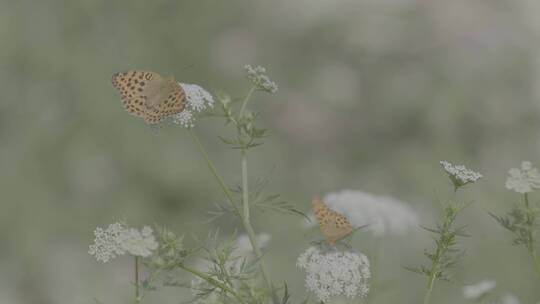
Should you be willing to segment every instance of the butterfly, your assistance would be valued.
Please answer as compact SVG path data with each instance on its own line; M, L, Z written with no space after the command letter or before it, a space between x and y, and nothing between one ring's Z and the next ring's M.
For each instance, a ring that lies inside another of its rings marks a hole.
M353 231L353 227L346 218L342 215L335 211L330 209L321 199L315 198L312 202L313 211L317 220L319 224L320 229L326 240L328 244L334 246L336 242L342 239L348 235Z
M123 105L128 112L133 115L142 118L146 123L153 124L159 123L169 116L182 112L186 104L186 95L182 87L176 81L173 77L163 77L154 72L135 70L116 73L112 76L112 85L119 91Z

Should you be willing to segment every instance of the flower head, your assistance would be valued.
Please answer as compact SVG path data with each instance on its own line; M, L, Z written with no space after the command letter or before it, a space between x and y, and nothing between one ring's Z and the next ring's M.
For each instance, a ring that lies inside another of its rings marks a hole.
M381 196L377 196L366 192L351 190L343 190L343 191L326 194L323 199L328 207L346 216L350 223L355 227L359 227L368 225L365 229L372 232L376 236L382 236L386 234L400 235L406 233L413 227L417 227L419 223L417 214L406 203L391 197Z
M157 249L158 245L153 234L153 231L150 227L146 226L140 231L134 228L127 228L122 231L118 236L118 242L120 247L126 252L134 256L147 257L151 255L153 250Z
M466 299L479 299L491 291L496 287L496 282L492 280L484 280L472 285L468 285L463 287L463 294Z
M527 161L523 161L521 165L521 169L513 168L508 171L509 175L506 181L505 185L507 189L515 191L519 193L528 193L540 188L540 174L538 169L532 167L531 162Z
M214 102L213 96L207 91L198 85L192 84L178 83L183 89L186 95L186 105L183 111L172 116L173 122L187 128L191 128L194 127L194 122L195 120L194 113L201 112L209 108L213 108Z
M473 171L467 168L463 165L454 165L446 161L440 161L440 163L443 167L446 172L455 186L457 188L461 187L467 184L475 182L483 176L480 173Z
M263 67L259 66L253 67L250 65L246 64L244 67L247 77L257 89L265 91L271 93L277 92L278 88L277 84L275 82L271 81L269 77L265 74L267 70Z
M309 291L314 292L319 300L325 302L330 298L334 296L344 295L351 299L357 296L363 297L368 294L369 288L368 281L370 277L370 267L369 262L366 256L360 253L349 251L342 252L335 250L324 252L319 248L312 246L299 256L297 262L297 267L306 271L306 287Z
M126 252L118 245L118 237L126 227L120 223L115 223L110 225L104 231L101 227L97 227L94 232L95 237L94 244L90 245L88 253L93 256L99 261L105 263L119 255L122 255Z
M124 223L115 223L108 226L108 228L104 230L99 227L95 229L94 234L95 235L94 244L90 245L88 253L94 257L99 261L105 263L116 257L127 253L136 256L147 257L151 255L153 250L157 249L158 245L151 228L146 226L140 231L136 229L127 227Z

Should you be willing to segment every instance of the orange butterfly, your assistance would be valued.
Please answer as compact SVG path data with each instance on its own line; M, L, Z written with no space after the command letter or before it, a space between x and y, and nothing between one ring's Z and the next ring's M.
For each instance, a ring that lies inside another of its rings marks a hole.
M313 210L320 227L320 229L326 240L328 244L334 246L336 242L344 238L353 231L353 227L346 218L342 215L335 211L330 209L321 199L315 198L312 202Z
M186 104L186 95L182 87L176 81L173 76L165 78L156 73L147 71L135 70L117 73L112 76L112 85L120 92L122 102L127 111L133 115L142 118L146 123L153 124L159 123L169 116L182 112Z

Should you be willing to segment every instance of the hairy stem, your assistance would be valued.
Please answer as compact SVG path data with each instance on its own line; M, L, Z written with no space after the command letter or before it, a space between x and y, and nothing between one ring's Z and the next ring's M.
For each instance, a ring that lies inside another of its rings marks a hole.
M241 303L246 303L235 291L227 286L221 282L205 274L194 269L192 269L188 267L183 264L179 264L178 267L186 271L191 273L196 276L199 277L207 282L212 285L225 291L229 293Z

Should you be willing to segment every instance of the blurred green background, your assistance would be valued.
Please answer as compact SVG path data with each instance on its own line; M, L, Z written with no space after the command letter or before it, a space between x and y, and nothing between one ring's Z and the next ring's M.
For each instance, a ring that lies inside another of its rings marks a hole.
M536 303L540 298L539 282L524 248L510 246L511 236L486 214L490 211L502 213L519 197L503 188L507 170L527 159L540 166L540 70L538 1L476 1L378 0L356 1L301 0L252 1L224 0L173 1L120 1L0 0L0 192L0 303L94 303L94 297L105 303L128 303L131 295L131 260L121 258L103 266L87 254L94 228L125 218L133 226L160 223L177 232L203 237L218 226L225 234L241 228L227 217L209 226L200 223L223 197L184 129L170 125L156 132L125 112L109 79L114 72L137 68L174 76L182 82L199 84L210 91L225 90L238 97L249 89L242 70L244 63L266 66L270 77L280 85L277 95L256 94L252 106L262 112L262 124L273 134L264 146L254 149L250 158L250 176L271 176L270 192L279 194L307 213L313 196L348 188L395 196L410 203L426 226L434 223L440 212L437 197L444 198L451 188L437 161L464 163L486 177L464 194L476 202L460 219L473 236L462 241L467 255L455 273L456 283L439 283L434 294L435 303L464 303L460 287L487 278L497 280L499 290L515 293L523 303ZM385 283L374 289L372 303L420 303L426 280L401 268L423 262L422 249L431 246L430 235L419 229L406 236L374 240L365 235L355 239L354 247L369 254L375 242L383 243L376 277ZM255 215L255 229L273 235L267 255L273 280L289 282L295 304L306 296L302 273L294 267L296 258L316 235L306 236L299 218L277 214ZM220 120L204 119L195 129L231 186L241 179L238 153L225 148L216 136L226 133ZM190 299L189 289L166 289L149 297L147 303L177 303Z

